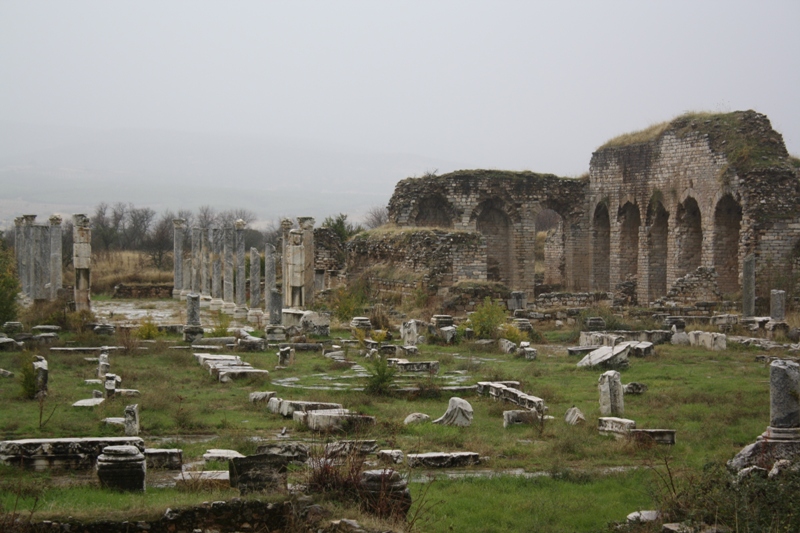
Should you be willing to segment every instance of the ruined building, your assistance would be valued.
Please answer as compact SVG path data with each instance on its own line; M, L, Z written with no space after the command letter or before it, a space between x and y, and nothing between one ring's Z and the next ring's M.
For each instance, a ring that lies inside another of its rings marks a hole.
M534 249L539 213L552 209L561 221L545 242L546 276L570 291L616 291L625 285L639 304L646 304L693 285L687 281L696 277L713 286L711 296L734 295L741 291L742 262L747 254L755 254L757 275L778 271L788 277L800 275L800 161L788 155L781 135L773 130L767 117L752 111L723 114L687 114L672 121L609 141L592 155L588 177L573 179L544 174L487 170L459 171L445 175L406 179L398 183L389 205L390 220L399 228L394 232L373 233L349 245L351 268L396 256L412 270L436 271L439 290L464 279L498 281L513 290L535 296ZM408 253L420 244L408 235L413 230L429 241L420 252ZM429 264L434 253L441 255L435 268ZM465 236L482 235L478 242Z

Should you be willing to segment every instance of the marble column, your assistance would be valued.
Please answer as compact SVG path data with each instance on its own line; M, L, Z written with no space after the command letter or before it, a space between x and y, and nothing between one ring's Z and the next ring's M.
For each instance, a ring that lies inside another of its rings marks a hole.
M600 399L600 412L602 416L624 416L624 410L623 390L621 382L620 372L611 370L606 372L600 376L598 384Z
M210 306L211 296L211 264L210 257L211 253L210 238L210 230L204 227L201 231L201 288L200 292L201 296L200 302L201 308L206 308Z
M307 308L313 305L315 289L315 272L314 249L314 231L315 219L312 217L298 217L298 223L303 232L304 263L303 266L303 306Z
M33 227L36 219L36 215L23 215L23 246L22 250L23 258L22 272L24 277L22 278L23 284L23 293L27 297L32 299L34 290L33 288L34 280L34 246Z
M182 287L181 294L181 298L184 299L187 295L191 293L192 263L191 251L189 254L184 254L183 263Z
M63 284L62 269L62 216L55 214L49 218L50 226L49 230L50 250L50 300L56 300Z
M257 248L251 246L250 253L250 304L248 314L248 322L258 324L262 321L264 313L261 308L261 258Z
M223 260L224 264L223 289L223 301L222 312L228 314L233 314L235 310L234 295L234 229L230 227L223 229Z
M15 227L15 238L14 245L16 265L16 270L20 285L20 291L24 296L26 283L25 278L26 272L24 266L24 217L16 217L14 221Z
M48 300L50 296L49 281L50 249L49 226L39 225L32 226L33 234L33 245L34 259L33 280L32 287L34 300Z
M202 262L201 258L202 248L202 232L201 228L195 227L191 231L191 254L192 258L191 263L191 279L190 288L191 292L199 294L201 291L201 274Z
M73 217L73 263L75 270L75 275L74 296L76 311L91 310L90 294L91 280L90 270L91 268L91 223L89 218L84 214L75 214Z
M776 322L781 322L785 321L785 307L786 293L782 290L771 290L770 297L771 297L770 304L770 313L771 321Z
M222 268L223 230L220 228L213 228L210 230L211 236L211 267L212 272L211 287L211 298L209 309L213 311L220 311L223 305L222 294Z
M265 305L268 317L268 324L275 325L281 324L282 316L282 297L276 286L276 248L271 244L267 243L265 247Z
M244 235L246 223L241 218L235 221L235 237L234 241L235 249L235 262L236 266L235 281L235 304L234 317L238 319L246 319L248 315L246 283L246 273L245 250Z
M281 261L282 283L281 292L285 299L287 294L291 295L290 281L286 265L287 249L290 244L290 232L295 224L289 219L283 219L281 222L282 237L281 242Z
M743 318L752 317L755 315L755 256L751 254L744 258L742 274L742 289L743 305L742 314Z
M173 219L174 232L173 261L174 264L173 275L174 282L172 296L176 299L180 299L183 286L183 256L185 223L185 219Z

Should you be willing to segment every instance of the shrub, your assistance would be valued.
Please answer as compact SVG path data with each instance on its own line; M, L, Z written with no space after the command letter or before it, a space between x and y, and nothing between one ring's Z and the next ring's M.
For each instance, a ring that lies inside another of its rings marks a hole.
M396 371L393 367L390 367L385 359L377 357L369 367L370 376L367 379L367 383L365 389L367 393L375 395L386 395L391 392L391 388Z
M229 335L228 329L232 320L230 316L225 314L218 310L213 320L215 326L210 333L209 332L210 337L225 337Z
M477 306L475 312L469 317L475 334L477 338L490 338L494 339L498 337L498 327L505 322L506 316L506 311L502 306L494 302L487 296L483 303Z
M499 335L504 338L518 345L523 341L527 341L528 337L527 333L519 330L515 325L511 324L502 324L499 328Z
M36 396L36 377L32 358L28 356L23 356L21 367L19 374L19 379L21 390L21 396L25 399L34 399Z
M150 315L141 320L140 327L136 331L136 338L143 340L152 340L157 338L160 334L158 327Z

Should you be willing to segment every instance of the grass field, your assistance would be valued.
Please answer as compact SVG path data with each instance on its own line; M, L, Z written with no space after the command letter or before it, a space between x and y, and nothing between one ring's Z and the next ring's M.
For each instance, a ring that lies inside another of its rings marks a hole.
M169 349L163 341L129 355L111 353L111 371L123 377L122 387L141 390L138 400L114 398L91 410L70 407L73 402L91 396L92 387L83 381L95 377L96 366L77 354L47 354L50 367L50 393L44 404L20 398L20 385L15 379L0 380L0 435L2 439L121 435L121 429L102 424L104 417L121 416L125 405L137 401L141 407L142 435L149 447L182 447L185 461L198 461L207 448L233 448L245 454L254 453L258 439L270 440L285 426L292 436L318 445L345 435L318 435L248 402L249 392L275 390L281 398L336 402L377 419L377 426L351 437L378 439L379 448L397 448L406 452L475 451L485 458L481 465L463 470L477 474L515 470L549 476L444 479L440 474L434 483L411 483L416 500L432 504L415 524L419 531L487 531L477 524L494 523L492 531L594 531L634 510L652 507L657 478L653 472L667 461L677 476L697 471L707 464L725 462L763 431L769 420L769 368L754 357L758 352L742 349L719 352L665 345L658 346L654 357L632 360L631 367L622 373L623 383L637 381L649 386L645 395L625 397L625 417L636 420L638 428L675 428L678 442L674 447L648 446L598 435L594 422L599 415L597 380L601 371L576 368L578 358L568 356L563 345L540 345L536 361L477 350L469 345L449 346L422 345L418 360L440 360L440 378L425 376L416 378L425 390L424 397L376 396L357 391L321 390L296 387L321 387L335 382L362 385L347 365L337 364L318 353L297 352L293 366L277 371L275 351L240 354L255 367L271 370L270 377L220 384L197 364L189 351ZM502 427L502 411L515 408L480 396L465 396L474 408L474 422L468 429L427 424L404 426L403 419L414 411L437 417L445 411L450 396L437 388L454 371L469 383L485 380L520 380L522 390L544 399L553 418L542 426ZM83 486L65 489L55 477L39 475L36 517L40 519L106 512L109 506L117 516L161 514L165 507L226 496L203 493L176 493L176 489L149 489L147 494L94 496L96 488ZM30 509L33 497L16 502L20 472L3 469L3 508ZM0 367L18 373L32 353L0 353ZM574 428L563 423L564 412L574 404L585 413L588 423ZM298 378L291 388L277 383L286 378Z

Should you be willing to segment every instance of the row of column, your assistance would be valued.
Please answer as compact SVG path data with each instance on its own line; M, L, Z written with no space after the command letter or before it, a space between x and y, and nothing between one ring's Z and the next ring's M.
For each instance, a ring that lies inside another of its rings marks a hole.
M174 219L174 279L173 298L184 299L190 294L200 294L200 305L214 311L220 311L256 323L261 322L264 315L261 293L261 257L257 248L250 248L250 300L248 308L246 285L246 271L244 234L246 223L242 220L237 220L232 228L192 228L188 232L184 219ZM269 324L281 324L281 295L276 286L275 261L275 247L267 243L265 247L265 296ZM189 253L183 254L188 240Z
M58 292L62 287L62 249L61 228L62 218L58 215L51 216L48 224L35 224L36 215L24 215L15 219L15 250L17 271L21 287L21 291L25 298L32 300L52 300L58 297Z

